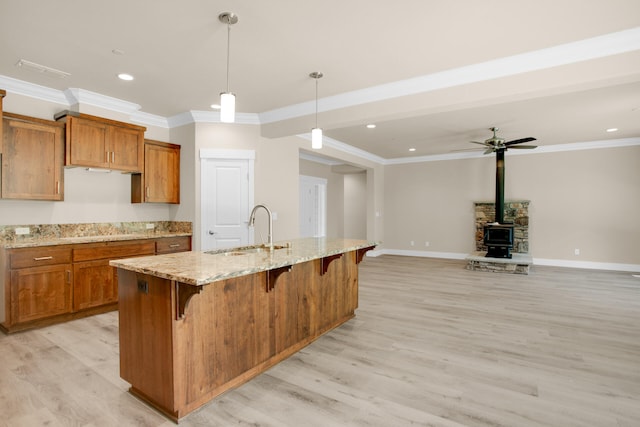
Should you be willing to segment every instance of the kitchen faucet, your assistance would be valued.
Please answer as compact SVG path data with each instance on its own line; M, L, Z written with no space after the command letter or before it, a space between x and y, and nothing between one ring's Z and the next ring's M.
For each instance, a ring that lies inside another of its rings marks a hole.
M272 214L270 210L265 205L259 204L252 209L249 220L249 226L254 226L255 220L255 214L258 208L263 208L267 212L269 221L268 226L268 246L270 251L273 251L273 247L272 224Z

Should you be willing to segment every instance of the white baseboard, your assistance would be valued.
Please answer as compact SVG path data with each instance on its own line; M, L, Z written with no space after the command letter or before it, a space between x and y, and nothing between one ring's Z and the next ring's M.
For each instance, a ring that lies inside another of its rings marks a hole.
M533 265L550 266L584 269L609 270L614 271L636 272L640 273L640 264L605 263L601 262L582 261L578 261L555 259L533 258ZM376 257L382 255L393 255L432 258L449 259L463 260L470 254L466 253L435 252L431 251L403 250L394 249L380 249L367 252L367 256Z
M636 264L609 263L585 261L561 260L555 259L533 258L534 265L540 265L586 269L609 270L615 271L636 272L640 272L640 265Z

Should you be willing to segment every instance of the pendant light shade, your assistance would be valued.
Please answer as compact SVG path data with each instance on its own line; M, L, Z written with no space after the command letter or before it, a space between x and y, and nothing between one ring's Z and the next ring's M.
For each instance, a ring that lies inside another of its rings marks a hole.
M220 120L225 123L233 123L235 120L235 94L227 92L220 93L220 107L221 105L220 114Z
M232 25L238 22L238 16L231 12L224 12L219 15L219 20L227 25L227 51L226 88L226 92L222 92L220 95L220 104L221 108L220 113L220 120L225 123L233 123L235 120L235 95L229 89L229 75L230 53L230 35L231 25Z
M323 139L322 133L322 129L320 128L313 128L311 133L312 139L312 148L315 149L321 149L322 147L322 137Z
M323 77L323 72L313 72L308 75L316 80L316 85L315 108L315 128L313 128L311 133L312 139L312 149L322 149L322 144L323 136L322 129L318 127L318 122L317 118L318 114L318 80Z

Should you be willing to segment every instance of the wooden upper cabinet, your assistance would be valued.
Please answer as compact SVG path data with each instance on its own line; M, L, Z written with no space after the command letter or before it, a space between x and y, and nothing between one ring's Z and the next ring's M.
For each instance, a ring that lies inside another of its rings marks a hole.
M101 168L129 172L142 172L144 165L144 132L147 128L79 113L64 112L56 115L56 119L66 123L66 148L65 165Z
M2 160L2 174L1 197L9 199L25 199L63 201L64 187L63 183L64 173L64 125L56 122L8 113L4 113L3 117Z
M180 204L180 146L173 144L149 140L145 140L144 159L144 174L132 174L132 190L131 199L132 203L139 203L143 202L154 203L167 203Z

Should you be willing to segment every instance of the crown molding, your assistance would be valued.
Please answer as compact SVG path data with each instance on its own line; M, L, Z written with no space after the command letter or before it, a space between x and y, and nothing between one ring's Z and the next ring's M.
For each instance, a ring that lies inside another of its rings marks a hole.
M78 104L83 105L90 105L116 112L131 115L137 112L141 109L141 105L130 102L78 88L69 88L63 91L63 92L68 101L69 105L73 105Z
M323 145L327 147L333 148L339 151L356 156L363 159L371 161L375 163L384 164L388 161L383 158L363 150L344 143L329 137L323 135ZM311 140L311 133L306 133L304 134L298 134L297 137L304 139L310 142Z
M168 124L170 128L177 127L189 124L202 123L223 123L220 119L220 113L216 111L208 111L190 110L190 111L173 116L168 118ZM236 113L236 119L234 124L260 125L259 115L251 113Z
M2 75L0 75L0 86L9 93L13 93L41 100L58 104L68 108L70 105L67 98L63 92L59 90L49 88Z
M571 151L578 151L592 149L596 149L626 147L640 145L640 138L623 138L619 139L603 140L581 142L543 146L539 146L534 150L507 150L505 154L509 156L532 155L548 153ZM381 164L388 165L417 163L437 161L456 160L479 158L486 157L482 151L477 152L453 153L415 157L407 157L391 159L385 159Z
M131 120L136 123L148 126L151 126L163 128L170 128L168 119L164 117L140 111L136 111L130 115Z
M333 159L328 158L319 156L306 152L299 152L299 159L305 160L325 165L330 166L340 165L344 163L344 162Z

